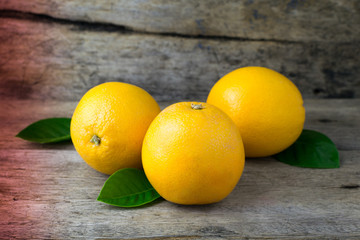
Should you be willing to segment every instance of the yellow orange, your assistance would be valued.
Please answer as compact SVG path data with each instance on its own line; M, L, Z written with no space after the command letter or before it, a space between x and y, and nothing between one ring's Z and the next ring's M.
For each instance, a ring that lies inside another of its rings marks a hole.
M147 177L152 185L162 197L169 201L180 204L205 204L217 202L225 198L233 190L241 176L244 166L244 150L240 134L234 122L224 113L214 106L204 103L181 102L172 105L163 110L154 120L151 124L144 139L142 151L143 168Z
M244 67L231 72L226 75L217 82L210 91L207 102L221 109L231 117L239 129L244 143L246 157L263 157L272 155L280 152L290 146L298 138L302 131L305 119L305 111L301 94L295 85L287 78L281 74L268 68L260 67Z
M78 104L73 114L71 122L71 138L76 150L86 163L96 170L106 174L111 174L122 168L141 168L141 148L143 139L148 128L151 122L160 111L158 104L147 92L139 87L130 84L118 82L108 82L97 86L89 90L82 98Z

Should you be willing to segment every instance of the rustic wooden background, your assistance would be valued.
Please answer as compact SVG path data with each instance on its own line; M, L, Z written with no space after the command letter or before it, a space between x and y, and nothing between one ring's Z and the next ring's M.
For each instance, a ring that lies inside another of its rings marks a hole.
M0 0L0 182L0 239L164 239L169 240L204 239L360 239L360 4L360 0L181 0ZM71 116L80 98L90 88L105 81L121 81L133 83L147 90L165 107L173 102L186 99L205 100L210 88L221 76L234 69L250 65L258 65L271 68L288 76L299 88L305 98L306 118L305 128L322 132L331 138L339 150L341 167L337 169L308 169L292 167L270 158L247 159L242 179L229 197L217 204L202 206L181 206L160 200L148 207L129 209L118 208L97 202L96 198L108 176L98 173L85 164L70 143L43 145L27 142L14 137L19 131L31 123L43 118ZM353 98L349 99L326 99L322 98Z
M360 94L360 0L248 0L244 1L230 0L173 1L159 0L100 0L0 0L0 96L4 99L29 99L78 100L90 88L105 81L122 81L132 83L142 87L151 93L158 101L170 101L188 99L204 100L213 84L226 73L237 68L250 65L258 65L271 68L288 76L299 88L305 98L358 98Z

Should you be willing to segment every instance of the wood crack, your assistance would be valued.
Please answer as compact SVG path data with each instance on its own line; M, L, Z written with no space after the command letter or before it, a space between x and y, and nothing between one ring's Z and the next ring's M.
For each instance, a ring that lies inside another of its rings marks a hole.
M339 188L350 189L356 189L360 188L360 185L356 184L344 184Z
M270 39L258 38L260 39L241 37L221 36L213 35L197 34L197 35L177 33L175 32L153 32L141 30L134 29L130 27L124 25L120 25L111 23L101 22L94 22L72 19L58 18L50 15L19 11L15 10L0 10L0 18L8 18L26 20L35 22L52 23L74 26L73 30L80 31L105 32L116 32L124 34L139 34L182 38L197 39L214 40L231 41L254 42L269 42L285 44L303 44L306 42L300 41L295 41L276 39Z

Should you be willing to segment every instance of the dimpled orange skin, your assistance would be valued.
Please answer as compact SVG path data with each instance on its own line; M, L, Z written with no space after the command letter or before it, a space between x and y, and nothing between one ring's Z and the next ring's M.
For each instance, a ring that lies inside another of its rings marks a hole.
M71 122L71 138L76 150L86 163L96 170L109 175L122 168L141 168L141 148L143 139L148 128L151 122L160 111L159 105L146 91L136 86L130 84L118 82L107 82L99 85L89 90L82 98L75 109ZM97 145L91 140L95 134L100 139L100 143Z
M163 110L154 120L150 126L145 136L142 151L142 158L144 171L151 184L162 197L171 202L186 205L215 203L225 198L233 190L240 178L244 167L244 151L240 133L231 119L224 113L216 107L203 103L203 109L193 109L190 102L180 102L172 105Z
M305 119L305 111L301 94L297 88L289 79L277 72L267 68L261 67L244 67L231 72L223 77L214 85L209 94L207 102L221 109L231 117L239 129L244 143L246 157L266 157L280 152L293 144L302 132Z

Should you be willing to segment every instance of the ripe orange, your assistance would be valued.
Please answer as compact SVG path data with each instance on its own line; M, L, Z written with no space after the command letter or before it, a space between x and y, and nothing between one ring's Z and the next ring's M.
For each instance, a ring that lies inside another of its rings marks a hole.
M141 148L143 139L148 128L151 122L160 111L158 104L146 91L136 86L130 84L117 82L108 82L97 86L89 90L82 98L75 109L71 122L71 138L76 149L79 154L92 168L106 174L111 174L122 168L141 168Z
M280 152L290 146L298 138L302 131L305 119L305 111L301 94L295 85L288 79L284 76L270 69L262 67L244 67L229 73L222 78L214 85L209 94L207 102L221 109L231 117L239 129L244 143L246 157L263 157L272 155Z
M216 107L205 103L180 102L172 105L163 110L152 122L145 136L142 151L143 168L147 177L152 185L162 197L169 201L180 204L205 204L217 202L225 198L233 190L241 176L244 166L244 150L240 134L236 126L228 116Z

